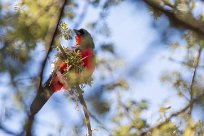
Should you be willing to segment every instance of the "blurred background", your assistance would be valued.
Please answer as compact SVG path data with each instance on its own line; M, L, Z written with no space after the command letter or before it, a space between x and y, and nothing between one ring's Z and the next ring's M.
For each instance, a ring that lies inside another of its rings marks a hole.
M16 1L8 0L0 0L0 37L0 135L4 136L17 135L24 135L26 132L26 126L28 122L28 114L30 105L36 94L40 83L45 83L51 72L51 64L57 51L56 43L49 45L51 39L58 41L65 47L70 47L74 45L74 40L68 41L65 39L60 31L56 31L55 37L53 37L53 31L59 22L65 22L68 28L73 29L85 28L90 32L94 40L97 60L97 66L93 75L93 82L91 86L85 86L84 91L84 96L89 110L93 133L93 136L178 136L200 136L204 135L203 115L204 93L203 71L204 69L204 56L202 52L204 45L203 37L204 35L204 0L46 0L42 1L38 0L20 0ZM87 130L84 119L82 107L75 99L74 101L65 89L54 94L35 117L31 128L32 135L39 136L83 136L87 134ZM64 14L59 14L62 9Z

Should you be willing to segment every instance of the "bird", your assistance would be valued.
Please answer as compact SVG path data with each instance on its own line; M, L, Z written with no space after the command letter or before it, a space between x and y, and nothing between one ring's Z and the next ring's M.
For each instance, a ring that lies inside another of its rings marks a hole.
M65 71L68 67L66 63L58 62L57 65L57 67L52 73L46 82L45 82L44 86L40 86L39 88L36 96L31 104L30 109L30 115L34 116L34 115L38 113L48 100L54 93L59 91L63 89L62 88L66 89L69 84L70 83L62 80L64 79L61 79L61 76ZM76 44L75 45L76 48L80 53L82 60L84 69L81 73L77 73L78 75L77 79L78 78L80 78L80 81L85 81L89 79L92 75L95 69L96 62L95 57L94 50L95 46L91 34L85 29L82 28L78 30L77 29L73 29L76 34L75 39Z

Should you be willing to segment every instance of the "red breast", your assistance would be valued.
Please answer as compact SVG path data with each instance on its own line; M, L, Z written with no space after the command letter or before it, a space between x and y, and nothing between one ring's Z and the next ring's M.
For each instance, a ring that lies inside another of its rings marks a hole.
M75 38L76 42L76 45L80 45L81 39L80 35L77 34Z
M85 67L89 74L87 75L91 75L93 72L95 68L95 63L93 50L92 48L88 48L81 51L81 56L83 60L82 59L83 63L84 68ZM59 78L57 74L52 81L51 85L51 89L56 92L57 91L59 91L63 86L63 84L61 83ZM59 69L61 73L64 73L66 68L67 68L67 64L66 63L62 63L61 65L60 63ZM80 45L81 39L80 35L77 34L75 38L76 40L76 46Z
M52 79L51 86L50 84L51 90L53 90L55 92L59 91L63 86L63 85L60 81L58 75L57 75Z
M62 63L61 65L60 63L59 69L61 73L64 73L67 67L67 64L66 63Z
M94 57L93 50L91 48L87 48L89 49L86 49L82 51L81 50L81 54L83 61L83 65L87 70L91 70L92 69L95 62L94 63L92 58Z

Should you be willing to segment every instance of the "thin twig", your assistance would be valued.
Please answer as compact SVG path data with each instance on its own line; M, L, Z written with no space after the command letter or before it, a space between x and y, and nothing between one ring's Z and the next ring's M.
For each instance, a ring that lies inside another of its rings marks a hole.
M159 129L171 120L172 118L177 116L183 113L190 108L191 104L190 103L185 106L185 107L180 110L176 112L171 114L167 119L166 117L166 120L162 122L157 125L154 126L148 130L142 133L141 136L145 136L149 133L153 132L155 129ZM203 99L204 95L204 93L203 93L197 97L191 101L193 102L191 103L195 103L201 99Z
M174 62L177 63L184 65L189 67L194 68L194 66L187 63L187 62L179 60L177 60L173 58L169 58L169 60ZM203 69L204 67L204 65L198 65L197 68Z
M187 29L189 29L193 31L202 36L204 35L204 24L198 20L197 20L190 14L184 15L186 16L180 16L184 13L181 13L181 14L177 12L176 13L174 9L170 10L171 9L166 9L165 6L161 5L156 2L152 0L144 0L144 2L148 5L161 12L165 14L169 19L174 21L181 26ZM172 7L174 6L172 5L171 5ZM168 5L169 6L170 2Z
M66 59L67 55L62 46L60 45L62 44L57 44L57 46L61 52L63 56L64 59L65 57Z
M18 134L16 134L16 133L12 131L0 124L0 130L1 130L6 133L13 136L18 136Z
M90 117L94 120L95 120L95 122L99 124L101 128L105 130L110 136L111 132L97 117L96 116L89 112Z
M77 86L76 84L76 90L78 94L78 98L80 102L83 107L84 116L85 118L85 122L87 126L88 132L88 136L92 136L92 132L91 125L90 121L89 114L86 103L83 97L83 91L78 84Z
M199 62L202 50L202 49L203 48L199 47L198 53L194 61L194 67L191 80L190 85L190 89L189 87L190 91L189 89L190 97L190 102L189 100L190 105L189 114L190 116L192 111L193 105L193 103L192 103L194 95L193 87L194 85L196 75Z

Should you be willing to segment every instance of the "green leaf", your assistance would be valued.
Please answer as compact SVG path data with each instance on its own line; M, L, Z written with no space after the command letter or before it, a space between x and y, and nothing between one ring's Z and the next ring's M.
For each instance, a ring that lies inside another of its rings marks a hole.
M177 10L183 13L187 13L189 10L189 9L186 4L183 3L179 3L177 6Z
M67 28L67 24L63 22L61 24L60 22L60 27L62 30L66 30Z
M166 112L167 110L171 109L171 106L167 106L169 107L160 107L159 112L162 113Z

